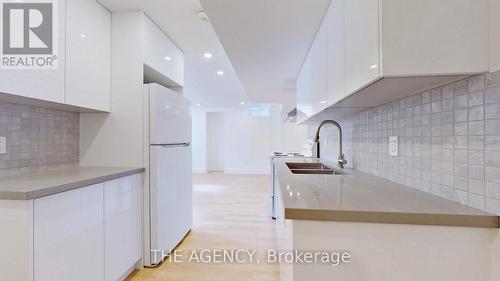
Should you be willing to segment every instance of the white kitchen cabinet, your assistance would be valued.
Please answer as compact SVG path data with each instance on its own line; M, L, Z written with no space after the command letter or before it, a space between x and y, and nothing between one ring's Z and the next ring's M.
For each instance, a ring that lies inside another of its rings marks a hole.
M141 175L133 175L104 183L104 222L105 228L104 232L105 246L105 262L106 266L105 273L105 281L111 281L118 280L136 264L141 258L141 190L140 188L142 180Z
M58 53L58 67L55 69L0 69L0 93L4 93L18 96L38 99L53 102L64 103L65 64L65 8L66 0L61 0L56 2L58 11L57 15Z
M184 86L184 64L183 53L165 33L153 22L146 16L144 16L144 63L170 80L168 86Z
M92 280L96 281L104 279L104 223L103 184L94 185L37 199L34 200L34 224L33 228L34 238L33 242L34 248L34 281L85 281Z
M416 75L430 74L434 75L464 73L480 73L488 70L488 51L489 47L488 20L489 0L444 0L440 1L428 0L415 1L411 0L380 0L380 31L382 67L383 76Z
M489 29L490 39L490 71L492 72L500 70L500 0L490 0L489 15L490 25Z
M326 101L328 97L327 64L327 40L326 25L322 25L318 32L307 57L304 62L300 77L297 81L298 94L300 92L298 99L298 119L307 118L323 109L326 105Z
M2 231L0 258L0 279L7 281L86 281L123 280L141 260L142 230L142 172L130 175L119 178L50 195L44 196L45 192L38 190L35 199L25 199L23 196L0 200L0 222L3 226ZM67 186L72 185L67 181L71 176L71 170L64 180ZM53 172L39 177L52 179ZM54 192L61 186L48 188ZM88 173L83 170L78 172L80 176ZM94 179L85 179L92 182L103 175ZM59 181L56 175L55 182ZM48 191L46 187L41 189Z
M345 2L345 69L345 86L346 92L351 93L373 81L379 77L379 39L378 10L379 0L349 0ZM337 2L333 0L333 5Z
M331 104L345 97L345 15L345 4L346 0L334 0L328 10L323 24L327 24L327 72L328 86L327 103Z
M13 70L0 69L0 93L7 94L8 102L24 103L56 108L73 111L99 111L110 112L111 84L111 13L95 0L57 0L57 19L58 61L58 68L52 69ZM57 104L48 104L44 102L51 102ZM28 100L24 98L30 98L35 100Z
M298 122L305 120L310 117L313 113L312 108L312 90L311 88L312 82L311 59L312 55L310 52L304 61L296 82L297 92L297 118Z
M2 226L0 244L0 279L7 281L32 281L32 262L33 252L31 238L32 238L33 208L32 201L12 200L2 200L0 202L0 225Z
M325 108L328 92L327 69L327 34L326 25L321 25L321 26L316 35L316 38L311 48L311 55L312 53L311 61L312 75L311 80L311 84L312 102L313 112L317 112Z
M111 13L95 0L67 0L66 9L66 78L65 101L68 104L91 109L106 111L110 111L111 85Z
M349 113L369 107L376 106L420 92L451 83L488 70L494 70L495 60L495 47L491 47L493 55L489 55L490 44L489 25L495 25L495 16L491 17L493 24L489 20L489 6L495 6L496 0L445 0L441 1L427 0L333 0L325 17L307 57L311 61L310 65L304 63L297 81L297 108L304 110L302 121L306 121L322 112L334 113L336 119ZM316 46L323 44L324 39L321 35L326 24L327 43L327 95L322 97L323 75L319 74L315 59L320 52ZM306 87L309 75L312 79L313 87ZM317 105L318 101L325 101L325 104Z
M306 119L305 113L303 112L304 110L304 100L307 95L307 92L305 88L305 77L307 73L306 66L306 60L305 60L297 77L296 82L297 107L297 122L301 122Z

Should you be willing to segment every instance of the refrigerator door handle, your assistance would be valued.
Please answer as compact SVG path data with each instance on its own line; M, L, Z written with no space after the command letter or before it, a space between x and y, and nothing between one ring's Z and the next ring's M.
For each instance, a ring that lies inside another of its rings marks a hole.
M161 144L152 144L152 146L158 146L163 148L180 147L188 147L190 146L190 142L185 142L183 143L177 143Z

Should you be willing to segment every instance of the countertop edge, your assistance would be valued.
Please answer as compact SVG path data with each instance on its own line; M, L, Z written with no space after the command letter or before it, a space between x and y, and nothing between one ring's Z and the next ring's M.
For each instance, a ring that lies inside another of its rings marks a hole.
M367 211L328 210L312 209L306 209L284 208L285 219L298 220L330 221L335 222L351 222L374 223L401 224L436 226L463 227L497 228L500 228L500 217L495 215L462 215L446 214L424 213L406 213Z
M25 192L19 192L11 191L1 192L0 200L31 200L73 190L116 179L136 174L142 173L146 170L143 168L130 168L132 169L123 171L111 173L104 175L62 184L49 187L38 190Z

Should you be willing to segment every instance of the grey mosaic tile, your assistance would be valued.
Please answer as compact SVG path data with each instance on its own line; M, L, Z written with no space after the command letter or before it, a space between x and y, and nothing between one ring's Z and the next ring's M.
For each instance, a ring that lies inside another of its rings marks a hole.
M31 106L7 103L0 103L0 136L5 136L7 139L7 154L0 155L0 175L10 175L66 166L73 166L78 164L79 134L79 114L42 108Z
M500 198L500 137L500 72L481 75L384 105L372 108L346 117L340 121L344 131L349 132L349 139L344 139L346 155L350 166L356 169L392 180L464 204L484 210L493 208ZM388 136L396 135L400 137L400 157L390 157L388 153ZM329 146L324 153L326 158L333 160L337 158L336 146ZM331 138L335 142L334 138L325 134L325 138ZM310 127L314 132L315 126Z

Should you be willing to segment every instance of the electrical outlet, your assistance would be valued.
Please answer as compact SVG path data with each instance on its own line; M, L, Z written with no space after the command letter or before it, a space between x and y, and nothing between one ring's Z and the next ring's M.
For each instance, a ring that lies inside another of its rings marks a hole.
M6 137L0 137L0 154L6 154Z
M390 136L389 143L389 155L392 156L398 156L398 136Z

